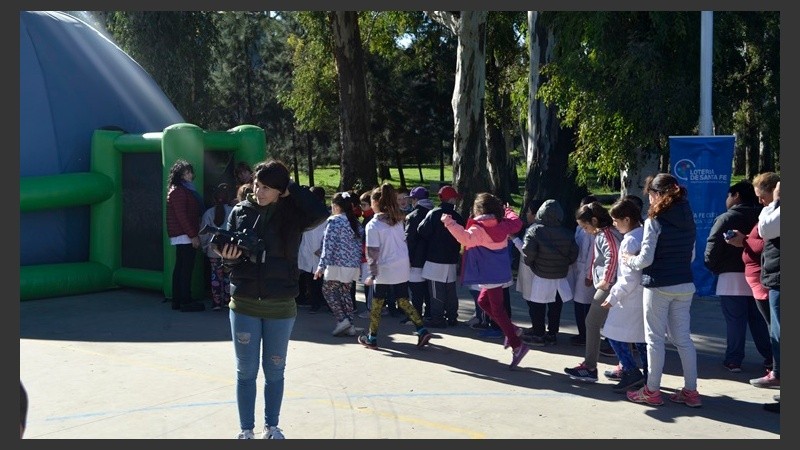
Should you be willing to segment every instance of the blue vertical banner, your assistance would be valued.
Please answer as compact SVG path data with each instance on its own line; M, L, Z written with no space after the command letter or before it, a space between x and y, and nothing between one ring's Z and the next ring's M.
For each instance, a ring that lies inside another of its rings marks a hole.
M725 136L669 136L669 143L671 172L688 191L688 198L693 211L696 227L695 258L692 264L696 295L701 296L715 295L715 275L704 266L704 253L707 239L716 216L726 211L726 199L728 190L731 184L732 164L735 141L735 136Z

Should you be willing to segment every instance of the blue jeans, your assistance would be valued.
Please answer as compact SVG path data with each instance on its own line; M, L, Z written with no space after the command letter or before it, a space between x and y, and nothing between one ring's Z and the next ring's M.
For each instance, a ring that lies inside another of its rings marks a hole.
M726 331L727 342L724 363L729 364L741 365L745 355L746 334L748 326L754 343L758 351L765 360L773 360L769 331L767 325L757 307L755 299L751 296L729 296L719 296L722 311L726 322Z
M770 334L774 364L773 367L773 372L776 378L780 379L780 293L779 289L774 289L770 288L768 296L769 297L770 313Z
M607 339L612 348L615 352L618 358L624 372L629 372L640 367L635 361L630 347L631 343L624 342L611 339ZM647 371L647 361L646 344L642 342L643 343L634 343L640 358L642 368Z
M236 395L241 430L254 430L255 418L256 382L260 362L264 372L265 425L278 426L284 390L284 373L288 344L296 317L284 319L264 319L237 313L231 309L229 315L236 359L237 381Z

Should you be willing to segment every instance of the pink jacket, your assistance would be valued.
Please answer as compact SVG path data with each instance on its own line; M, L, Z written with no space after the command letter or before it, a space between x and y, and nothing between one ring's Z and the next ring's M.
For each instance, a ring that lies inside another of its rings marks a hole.
M507 247L509 235L517 233L522 227L522 221L512 209L506 207L504 220L499 221L491 214L483 215L468 219L466 228L457 223L452 217L447 216L444 222L445 226L458 242L466 248L481 246L494 250L502 249Z

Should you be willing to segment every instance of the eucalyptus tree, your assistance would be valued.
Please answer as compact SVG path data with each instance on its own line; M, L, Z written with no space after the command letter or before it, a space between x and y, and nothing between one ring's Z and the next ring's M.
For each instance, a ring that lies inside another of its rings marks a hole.
M569 155L575 151L575 141L574 127L563 122L560 117L558 105L543 101L539 92L543 84L548 81L548 76L542 73L543 67L553 63L556 57L554 50L559 32L551 22L541 19L550 12L527 11L527 40L529 51L529 67L526 87L527 96L517 95L517 104L522 98L526 102L525 117L527 124L526 143L526 168L525 189L523 204L527 204L535 200L556 199L568 212L577 207L580 198L587 194L586 183L577 181L576 172L569 163Z
M700 12L603 12L556 12L541 16L558 34L553 59L542 68L542 75L547 77L539 91L542 99L549 105L557 106L557 114L564 124L576 129L576 148L569 158L576 168L578 181L585 182L592 177L618 178L623 170L622 191L632 188L634 193L641 193L643 175L668 168L668 136L696 134L698 120Z
M477 193L490 190L490 181L485 166L487 159L485 136L485 104L487 11L426 11L430 17L448 28L458 39L454 90L451 102L454 120L453 149L453 184L462 197L457 206L461 214L468 215L468 210Z
M487 24L486 63L485 120L487 156L487 167L493 193L507 202L512 202L511 193L518 193L517 160L511 156L514 147L517 110L511 97L520 80L528 80L527 54L525 46L526 16L524 11L501 11L489 13Z

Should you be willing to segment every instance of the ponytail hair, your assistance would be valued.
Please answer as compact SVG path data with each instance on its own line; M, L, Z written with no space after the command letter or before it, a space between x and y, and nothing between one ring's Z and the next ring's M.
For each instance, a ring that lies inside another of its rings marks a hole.
M657 175L646 177L644 191L659 194L649 207L648 214L648 218L654 218L664 211L668 209L679 200L684 198L689 194L685 187L679 185L677 179L669 173L658 173Z
M400 209L397 198L397 192L391 184L387 183L383 183L381 186L374 188L371 194L371 199L378 203L379 210L378 212L385 214L390 225L394 225L401 222L405 219L405 215Z
M580 207L577 211L575 216L576 220L587 223L592 224L592 218L597 218L597 228L605 228L612 225L612 218L609 213L603 205L597 201L593 201Z
M355 194L351 192L345 191L343 192L338 192L332 196L331 204L338 206L345 215L354 233L354 238L361 240L361 225L355 215L353 205L357 198Z
M226 206L231 202L232 196L230 186L226 183L221 183L214 189L213 197L215 204L214 222L215 226L220 227L226 223L227 217Z

